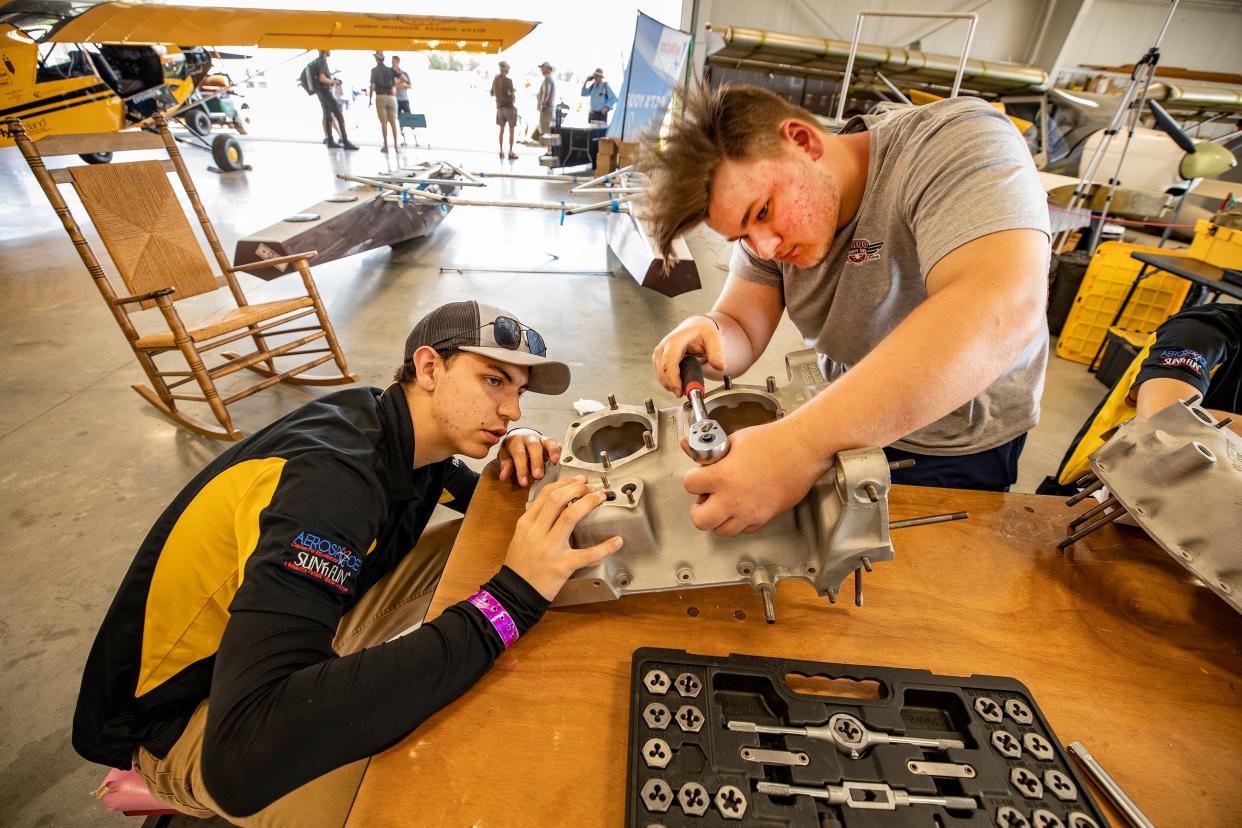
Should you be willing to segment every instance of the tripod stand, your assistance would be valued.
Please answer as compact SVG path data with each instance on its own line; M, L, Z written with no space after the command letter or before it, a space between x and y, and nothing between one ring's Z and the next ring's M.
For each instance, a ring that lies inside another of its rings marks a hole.
M1090 195L1096 173L1107 154L1112 141L1124 126L1126 137L1113 175L1109 178L1107 194L1104 205L1093 224L1087 251L1093 251L1098 244L1103 227L1112 205L1127 152L1146 103L1150 85L1155 76L1160 57L1160 45L1166 34L1180 0L1172 0L1162 27L1154 43L1134 68L1122 97L1106 130L1085 168L1068 205L1067 212L1073 214ZM1058 233L1052 249L1059 252L1073 228L1067 227Z

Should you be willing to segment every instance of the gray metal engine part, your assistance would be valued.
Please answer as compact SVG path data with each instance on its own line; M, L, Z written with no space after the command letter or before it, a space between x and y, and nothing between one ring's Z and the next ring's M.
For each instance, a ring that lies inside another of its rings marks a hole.
M609 600L630 594L745 583L766 596L781 580L798 579L810 583L820 595L834 600L848 574L894 558L888 527L889 465L881 448L841 451L834 466L795 507L755 533L724 538L696 529L688 516L694 497L685 491L681 477L694 463L678 446L692 421L689 402L659 410L650 399L643 405L619 404L610 396L609 408L575 419L564 438L561 462L531 488L528 504L543 486L563 475L584 474L589 482L602 484L611 498L579 523L572 538L577 547L591 546L617 534L626 542L617 554L572 574L553 604L561 606ZM812 398L826 384L811 349L787 355L788 383L779 389L771 377L763 387L726 382L705 395L707 412L728 432L777 420ZM799 463L798 457L773 458L772 463Z
M1104 483L1119 505L1092 524L1093 528L1117 516L1122 509L1179 563L1236 610L1242 613L1242 546L1237 539L1242 528L1242 439L1197 405L1197 397L1174 403L1145 420L1135 419L1121 423L1104 445L1090 456L1090 464L1097 481L1085 480L1089 487Z

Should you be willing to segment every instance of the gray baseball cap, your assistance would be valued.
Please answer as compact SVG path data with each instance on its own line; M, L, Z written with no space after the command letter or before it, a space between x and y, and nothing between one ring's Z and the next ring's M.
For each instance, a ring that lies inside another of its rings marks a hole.
M460 350L486 356L501 362L526 367L529 372L528 390L536 393L552 395L563 393L569 386L571 372L565 363L546 358L546 345L538 332L521 323L514 314L476 301L464 301L445 304L432 311L416 324L406 340L403 361L408 362L419 347L428 346L440 351Z

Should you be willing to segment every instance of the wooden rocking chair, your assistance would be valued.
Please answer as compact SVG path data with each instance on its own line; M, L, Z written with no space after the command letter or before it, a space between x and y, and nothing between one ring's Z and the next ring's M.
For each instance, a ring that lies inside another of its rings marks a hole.
M356 382L357 377L350 373L307 263L317 252L305 252L236 267L230 265L163 116L155 116L156 131L47 136L33 143L17 118L7 119L8 129L52 205L153 387L133 385L134 390L173 421L207 437L235 441L244 435L233 427L227 406L279 382L302 385L332 385ZM282 264L294 266L302 278L306 295L258 304L248 303L236 277L236 272ZM72 184L122 278L128 295L118 296L59 191L58 184ZM46 169L44 157L158 148L167 152L167 159ZM236 306L196 323L184 323L175 304L180 300L226 286ZM215 276L171 185L168 172L177 174L223 276ZM225 398L217 391L215 380L245 369L264 376L260 381ZM168 329L141 336L129 317L133 312L158 307ZM220 352L225 361L210 368L204 365L203 354L248 337L256 348L247 354ZM216 428L182 411L179 402L206 402L221 427ZM161 370L154 358L167 352L180 352L187 370ZM304 375L305 371L333 359L341 374L325 377ZM278 370L274 358L320 354L288 370ZM201 395L174 392L186 383L196 383ZM293 334L296 338L271 347L268 338ZM294 320L304 320L299 326L287 327Z

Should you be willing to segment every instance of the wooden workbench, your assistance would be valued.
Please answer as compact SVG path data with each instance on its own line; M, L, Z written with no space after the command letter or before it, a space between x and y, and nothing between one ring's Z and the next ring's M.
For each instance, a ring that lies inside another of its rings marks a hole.
M1080 739L1158 826L1236 826L1242 818L1242 618L1206 589L1194 587L1185 571L1135 528L1108 526L1060 553L1055 548L1071 513L1059 498L896 486L890 495L891 519L968 509L970 520L893 531L897 560L878 565L866 581L865 608L853 607L849 582L837 606L817 597L808 584L784 582L774 591L778 624L766 625L758 596L743 586L632 596L616 601L551 611L473 689L370 764L347 824L353 828L392 826L619 826L624 818L631 653L640 646L662 646L717 656L732 653L926 669L946 675L990 674L1015 677L1027 685L1063 743ZM428 617L475 591L499 566L526 494L496 481L494 466L483 476ZM1096 790L1100 806L1123 825Z

